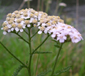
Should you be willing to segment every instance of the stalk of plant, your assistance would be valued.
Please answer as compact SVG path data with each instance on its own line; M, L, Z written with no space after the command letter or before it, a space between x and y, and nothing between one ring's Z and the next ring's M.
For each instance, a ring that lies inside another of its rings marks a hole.
M61 51L62 47L63 44L61 44L58 51L58 54L56 55L55 64L54 64L51 76L55 75L54 74L54 70L55 72L56 65L58 61L59 55Z
M30 34L31 29L30 31L31 28L28 29L29 35L28 33L29 43L29 49L30 53L29 62L29 71L28 69L29 73L29 76L31 76L31 62L32 58L31 49L31 32Z

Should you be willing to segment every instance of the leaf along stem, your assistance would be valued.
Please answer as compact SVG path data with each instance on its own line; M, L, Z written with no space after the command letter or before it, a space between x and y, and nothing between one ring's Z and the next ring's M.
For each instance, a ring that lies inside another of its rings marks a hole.
M24 63L20 60L13 54L12 54L4 44L3 45L1 41L0 44L4 47L6 51L10 54L19 62L25 67L28 68Z

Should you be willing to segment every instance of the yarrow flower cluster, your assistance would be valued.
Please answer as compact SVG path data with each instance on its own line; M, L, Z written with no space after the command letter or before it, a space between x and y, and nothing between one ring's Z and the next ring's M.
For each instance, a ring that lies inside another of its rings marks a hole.
M39 19L40 21L41 16L44 14L45 16L45 13L41 12L38 12L32 9L24 9L26 10L23 9L19 11L18 10L13 12L14 13L9 13L7 16L6 21L3 22L2 26L2 30L4 30L3 34L5 35L9 32L14 32L12 31L19 32L23 32L23 29L27 28L26 27L30 28L28 27L32 27L32 22L34 26L36 26L38 21ZM46 15L47 15L48 14L46 14Z
M41 34L43 31L45 34L49 33L53 39L56 39L54 40L61 42L59 43L64 43L66 41L73 41L71 42L76 43L82 40L83 40L83 39L80 33L73 27L64 23L64 21L62 19L61 20L59 16L47 16L49 17L43 20L38 28L39 28L39 30L38 34Z
M24 32L22 31L26 28L34 27L37 26L39 30L38 33L38 34L42 34L43 33L51 35L51 37L57 41L61 42L59 43L64 43L66 41L73 41L71 42L76 43L84 39L82 37L81 35L75 28L70 25L65 24L63 20L59 18L61 17L57 16L47 16L49 15L41 11L38 12L34 10L29 8L30 9L24 9L17 11L19 10L12 12L14 13L9 13L7 16L6 20L3 22L2 27L1 29L4 30L3 34L5 35L10 32L14 32L18 33L19 32Z

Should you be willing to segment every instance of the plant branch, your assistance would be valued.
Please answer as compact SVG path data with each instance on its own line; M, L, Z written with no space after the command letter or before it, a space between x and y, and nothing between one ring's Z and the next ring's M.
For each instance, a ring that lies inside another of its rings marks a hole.
M50 35L48 35L40 45L31 53L34 54L38 48L42 46L45 41L47 40Z
M62 48L62 44L63 45L62 43L59 49L58 53L56 57L54 65L51 76L53 76L55 69L58 59L60 52Z
M17 33L16 33L22 40L29 44L29 42L27 41L21 36Z
M28 33L25 29L24 31L28 36Z
M33 38L38 32L40 30L37 30L37 32L35 32L33 36L30 37Z
M1 41L0 44L4 47L6 51L10 54L19 62L24 66L27 68L29 68L20 60L13 54L8 50L6 46L4 46L4 43L3 45Z

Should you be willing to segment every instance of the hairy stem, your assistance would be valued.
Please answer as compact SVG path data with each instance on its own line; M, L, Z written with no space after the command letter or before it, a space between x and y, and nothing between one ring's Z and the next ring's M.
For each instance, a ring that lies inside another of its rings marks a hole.
M13 54L8 50L6 46L4 46L4 43L3 45L1 41L0 43L6 50L9 54L10 54L19 62L24 66L27 68L29 68L20 60Z
M62 43L59 49L58 54L56 56L55 62L53 68L51 75L52 76L53 76L55 69L58 59L60 52L62 48L62 44L63 45Z

